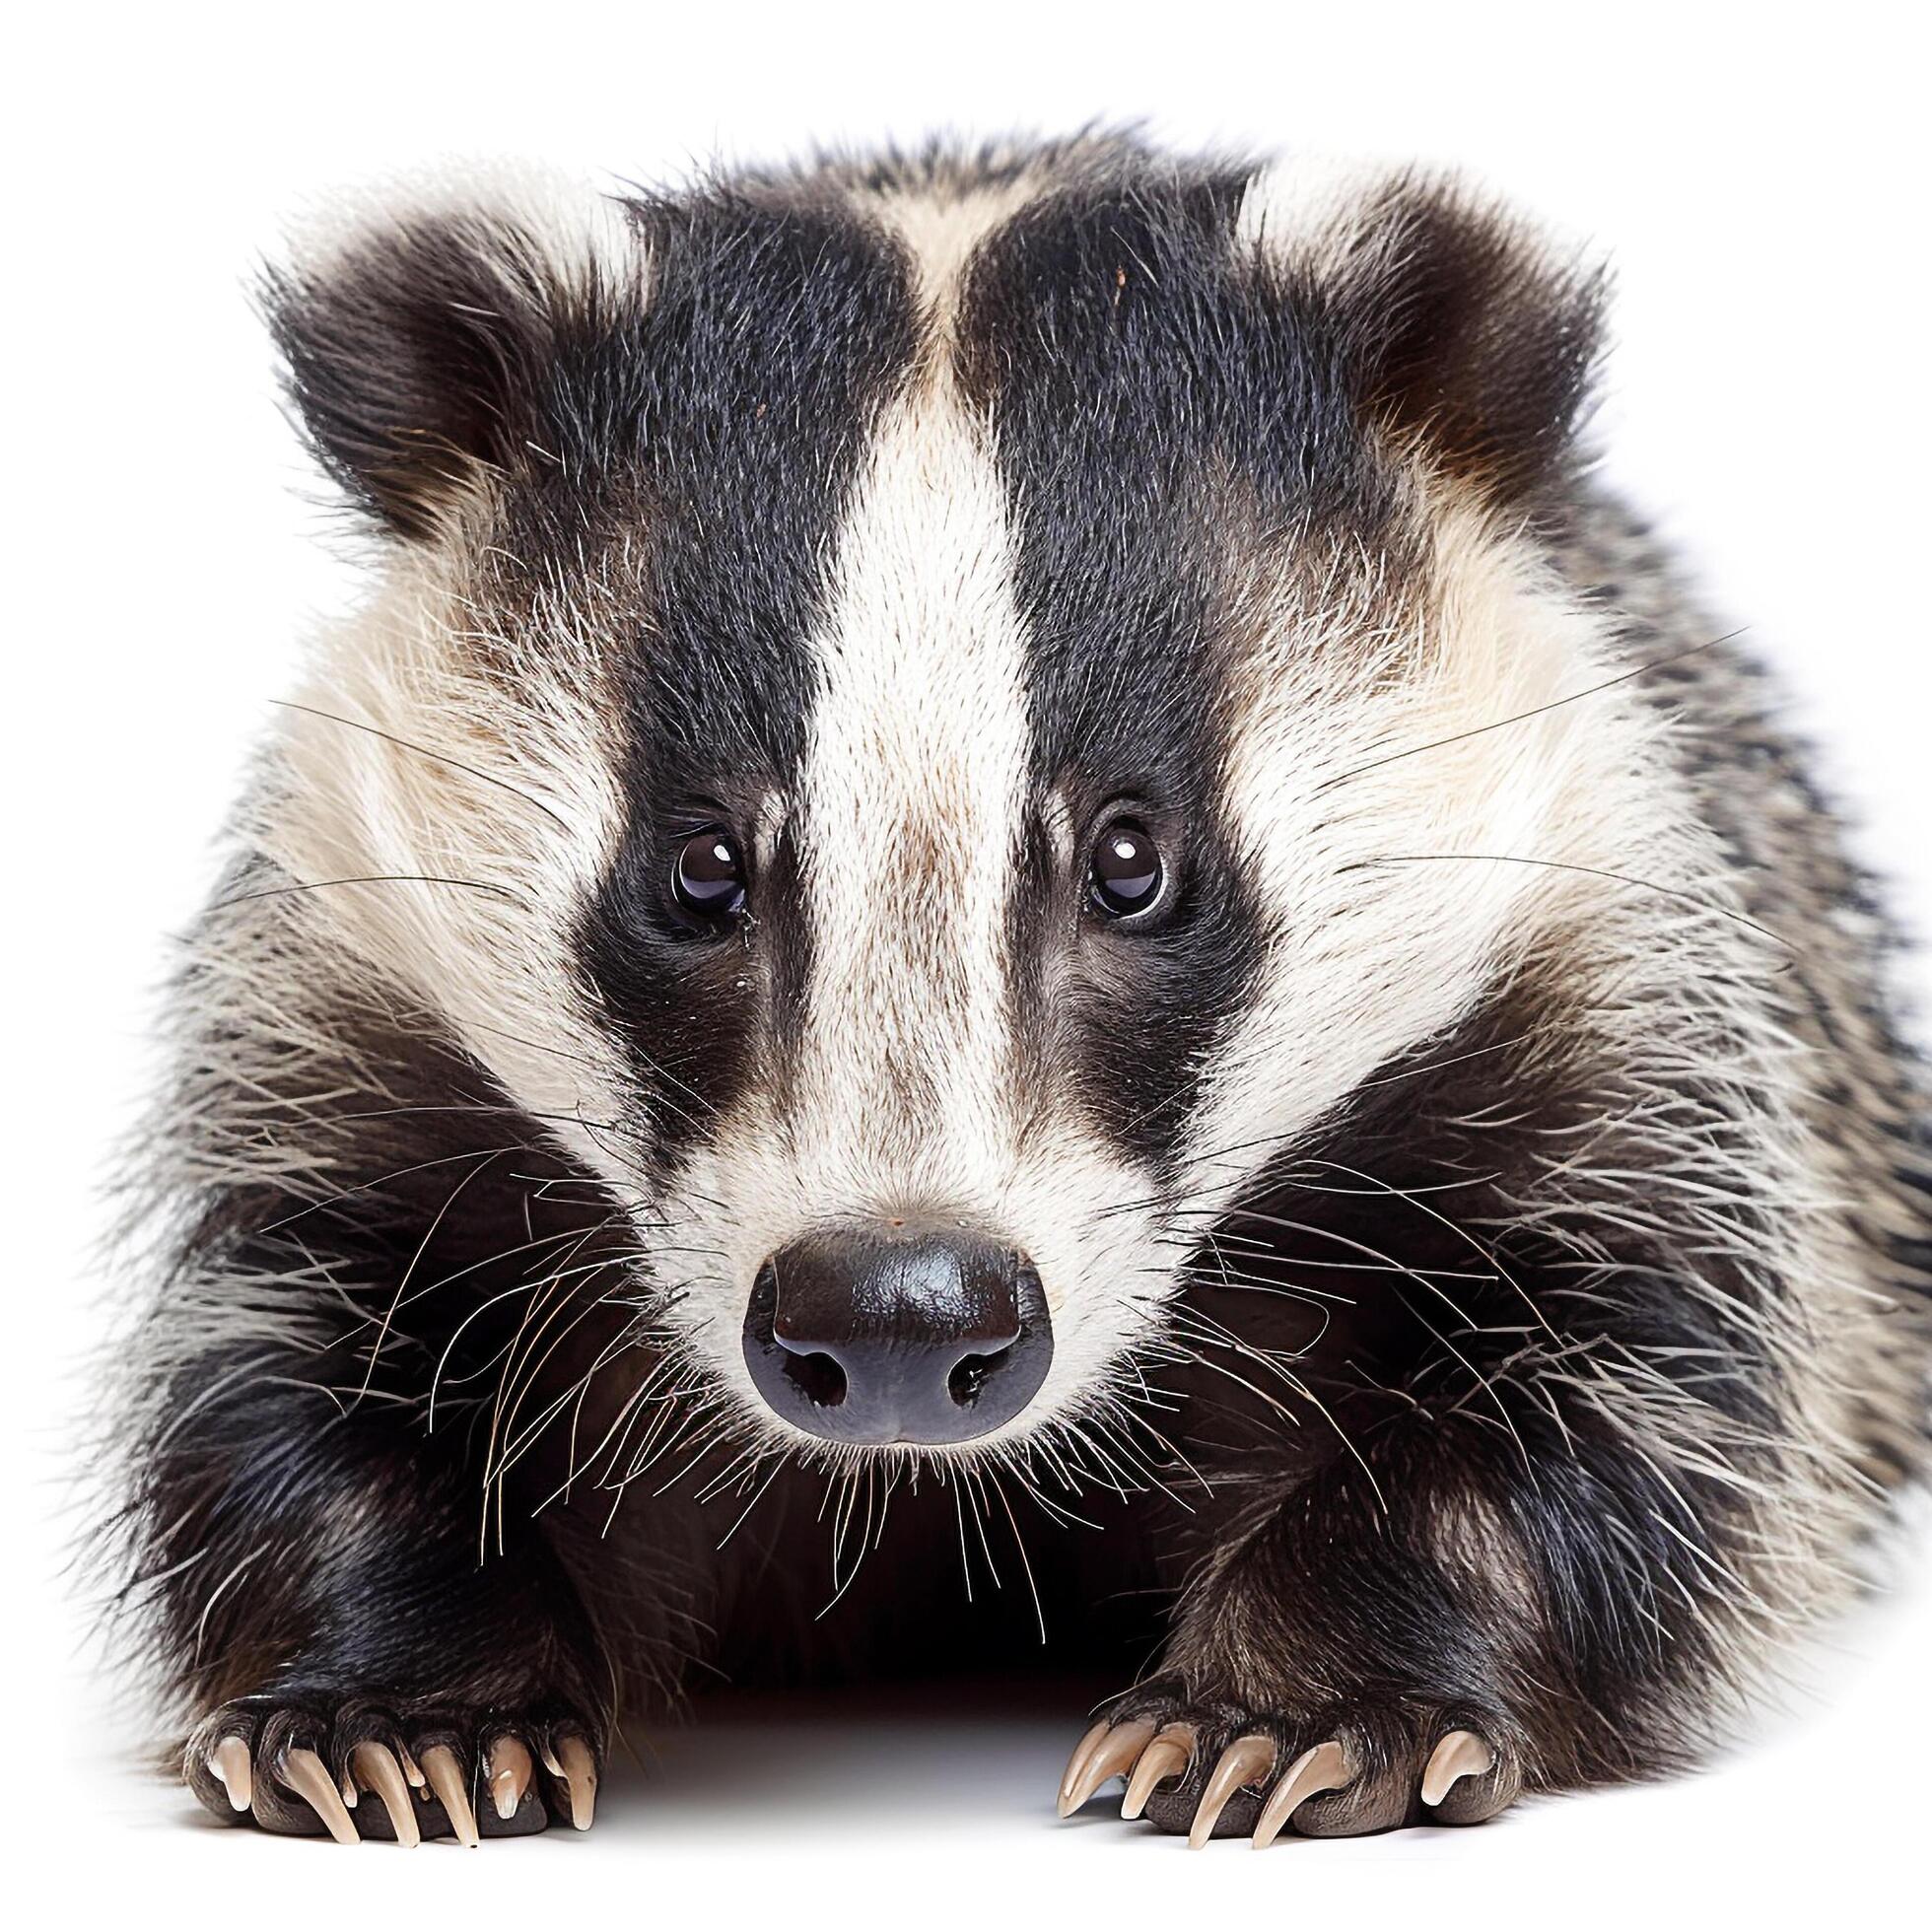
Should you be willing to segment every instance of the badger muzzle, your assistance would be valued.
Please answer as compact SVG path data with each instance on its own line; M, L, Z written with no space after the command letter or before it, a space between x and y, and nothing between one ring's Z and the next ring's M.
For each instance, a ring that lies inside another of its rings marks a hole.
M752 1379L771 1410L794 1426L829 1441L858 1445L960 1443L989 1433L1021 1414L1045 1379L1053 1351L1051 1321L1039 1276L1025 1256L1011 1247L959 1231L887 1225L814 1233L772 1254L757 1273L746 1315L743 1347Z

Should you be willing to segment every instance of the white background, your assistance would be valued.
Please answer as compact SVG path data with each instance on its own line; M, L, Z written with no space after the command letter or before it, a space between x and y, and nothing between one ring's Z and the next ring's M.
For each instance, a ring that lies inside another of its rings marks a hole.
M431 1923L435 1914L570 1925L915 1924L1022 1913L1101 1926L1288 1911L1378 1926L1483 1917L1685 1922L1693 1899L1878 1908L1913 1919L1932 1773L1932 1588L1908 1547L1903 1589L1828 1638L1753 1747L1699 1781L1528 1808L1484 1830L1200 1853L1090 1812L1056 1828L1050 1792L1079 1712L1042 1706L1010 1718L977 1696L923 1712L819 1704L653 1740L650 1772L614 1779L595 1832L462 1851L286 1842L199 1826L182 1793L131 1773L139 1712L100 1672L63 1586L65 1441L90 1418L75 1360L101 1325L91 1262L105 1148L139 1089L152 985L208 876L208 841L305 627L353 587L273 393L273 370L242 285L285 218L333 185L455 155L520 154L645 179L714 157L770 158L808 141L1145 117L1159 135L1458 161L1616 255L1622 289L1603 434L1613 473L1687 544L1723 614L1780 663L1898 902L1920 932L1932 926L1927 732L1924 57L1898 9L1720 9L1155 5L652 8L519 5L67 10L9 30L7 305L5 702L9 1252L1 1401L8 1426L1 1705L12 1897L138 1923Z

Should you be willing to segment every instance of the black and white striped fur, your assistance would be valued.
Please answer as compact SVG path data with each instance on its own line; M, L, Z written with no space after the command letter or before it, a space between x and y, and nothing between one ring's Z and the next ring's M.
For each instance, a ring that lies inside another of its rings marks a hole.
M1628 514L1592 484L1572 437L1600 340L1599 277L1450 181L1162 154L1093 139L751 173L615 201L551 182L452 183L310 238L268 293L298 410L375 538L369 587L280 717L234 822L232 871L193 936L171 1001L175 1072L140 1158L168 1265L128 1346L119 1412L131 1576L205 1796L215 1742L251 1739L260 1822L317 1828L272 1782L275 1752L311 1747L338 1780L372 1737L480 1754L514 1731L544 1759L676 1693L697 1662L744 1681L982 1664L1023 1652L1142 1680L1115 1716L1194 1727L1188 1769L1151 1806L1178 1828L1228 1739L1345 1743L1351 1779L1295 1814L1304 1830L1361 1830L1417 1817L1420 1763L1452 1726L1492 1750L1437 1815L1482 1818L1515 1793L1635 1776L1701 1751L1793 1629L1836 1602L1885 1492L1920 1466L1932 1236L1924 1100L1881 992L1888 932L1776 716L1776 695ZM780 1420L749 1382L738 1335L760 1259L817 1225L911 1213L970 1218L1031 1255L1053 1313L1053 1367L1023 1415L959 1448L836 1450ZM1171 880L1159 917L1132 932L1088 916L1080 874L1096 824L1125 801L1159 841ZM749 906L723 936L680 924L665 885L672 842L715 820L750 855ZM1240 1792L1218 1828L1252 1824L1266 1784Z

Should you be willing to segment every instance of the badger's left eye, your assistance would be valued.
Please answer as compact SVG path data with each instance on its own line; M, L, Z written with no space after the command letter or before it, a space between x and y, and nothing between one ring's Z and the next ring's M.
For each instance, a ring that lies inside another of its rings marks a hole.
M1095 843L1089 865L1089 892L1096 905L1112 918L1128 918L1147 910L1159 899L1163 881L1163 868L1158 851L1145 829L1134 821L1120 818L1107 825Z
M677 850L672 870L672 887L678 903L688 912L704 919L721 919L738 911L745 902L744 868L738 843L723 828L711 827L687 837Z

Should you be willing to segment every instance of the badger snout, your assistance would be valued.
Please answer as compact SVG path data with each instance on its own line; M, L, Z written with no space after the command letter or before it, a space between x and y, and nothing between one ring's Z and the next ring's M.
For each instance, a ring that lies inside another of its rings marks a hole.
M744 1325L744 1351L752 1378L768 1405L784 1419L814 1436L849 1444L956 1443L986 1434L1022 1413L1044 1380L1053 1352L1050 1317L1039 1276L1026 1257L1008 1246L960 1232L886 1226L817 1233L775 1252L757 1272Z

